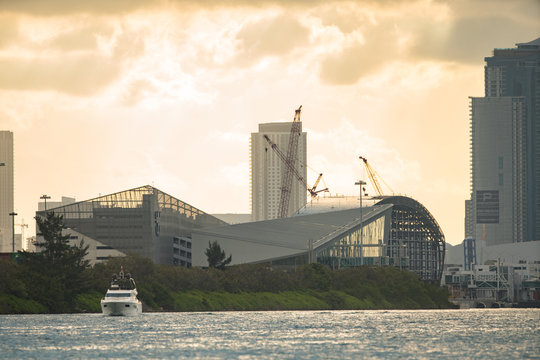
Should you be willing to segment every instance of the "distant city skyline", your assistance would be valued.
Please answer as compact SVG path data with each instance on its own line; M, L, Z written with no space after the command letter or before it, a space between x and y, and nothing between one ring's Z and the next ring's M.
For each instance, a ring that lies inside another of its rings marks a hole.
M469 197L469 96L483 96L484 59L495 48L508 48L540 37L538 1L405 0L392 2L367 0L294 1L272 0L255 1L233 0L225 2L171 1L88 2L27 0L0 3L0 129L15 133L14 211L29 224L27 237L34 233L36 204L44 193L56 201L63 196L85 199L149 184L210 213L249 213L249 137L259 123L291 121L292 112L301 104L303 129L308 135L308 184L312 184L321 172L332 194L356 195L358 190L354 183L362 177L359 156L364 156L395 192L411 196L425 206L439 222L448 242L458 244L464 239L464 199Z

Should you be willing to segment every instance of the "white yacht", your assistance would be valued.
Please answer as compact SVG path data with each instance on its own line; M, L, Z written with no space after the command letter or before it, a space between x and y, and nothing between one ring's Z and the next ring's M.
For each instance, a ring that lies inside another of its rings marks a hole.
M137 298L137 292L135 282L129 273L124 276L123 267L118 276L113 273L111 284L105 296L101 301L101 307L103 315L116 316L134 316L142 313L142 303Z

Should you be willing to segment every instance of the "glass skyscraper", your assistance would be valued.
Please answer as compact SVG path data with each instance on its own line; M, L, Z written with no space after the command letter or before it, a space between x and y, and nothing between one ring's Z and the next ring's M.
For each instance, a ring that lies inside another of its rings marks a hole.
M484 239L488 245L540 240L540 38L528 43L519 43L516 48L504 49L494 49L493 56L485 58L485 97L471 97L470 102L471 130L471 197L466 203L465 237Z

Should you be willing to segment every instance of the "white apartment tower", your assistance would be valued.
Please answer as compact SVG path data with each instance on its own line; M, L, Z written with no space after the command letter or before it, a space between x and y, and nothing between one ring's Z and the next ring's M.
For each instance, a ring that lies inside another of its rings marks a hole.
M12 219L10 215L8 215L14 211L14 164L13 141L13 133L9 131L0 131L0 252L11 252L12 248Z
M259 132L251 134L250 153L251 191L251 207L252 221L268 220L277 218L281 195L282 179L285 166L283 162L265 139L265 134L276 144L283 154L287 154L292 122L282 122L280 123L269 123L259 124ZM289 203L288 216L292 216L295 212L306 204L307 198L306 187L293 176ZM300 122L300 137L298 143L298 150L295 165L300 175L307 179L306 153L306 133L302 131Z

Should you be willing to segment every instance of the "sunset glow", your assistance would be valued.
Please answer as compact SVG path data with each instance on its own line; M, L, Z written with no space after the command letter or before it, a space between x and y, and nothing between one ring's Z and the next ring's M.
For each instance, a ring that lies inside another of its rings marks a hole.
M15 132L15 211L31 225L41 194L48 194L55 200L63 195L82 200L147 184L152 185L208 213L249 213L249 137L261 122L292 121L295 109L302 104L303 129L307 132L308 183L313 183L321 171L332 194L356 195L355 183L361 175L359 155L364 156L396 193L407 194L425 205L439 222L449 243L456 244L463 240L464 202L469 196L469 96L484 96L484 59L495 48L513 47L515 43L530 41L540 37L540 3L535 0L500 0L288 1L206 0L105 1L30 0L22 1L0 1L0 129Z

